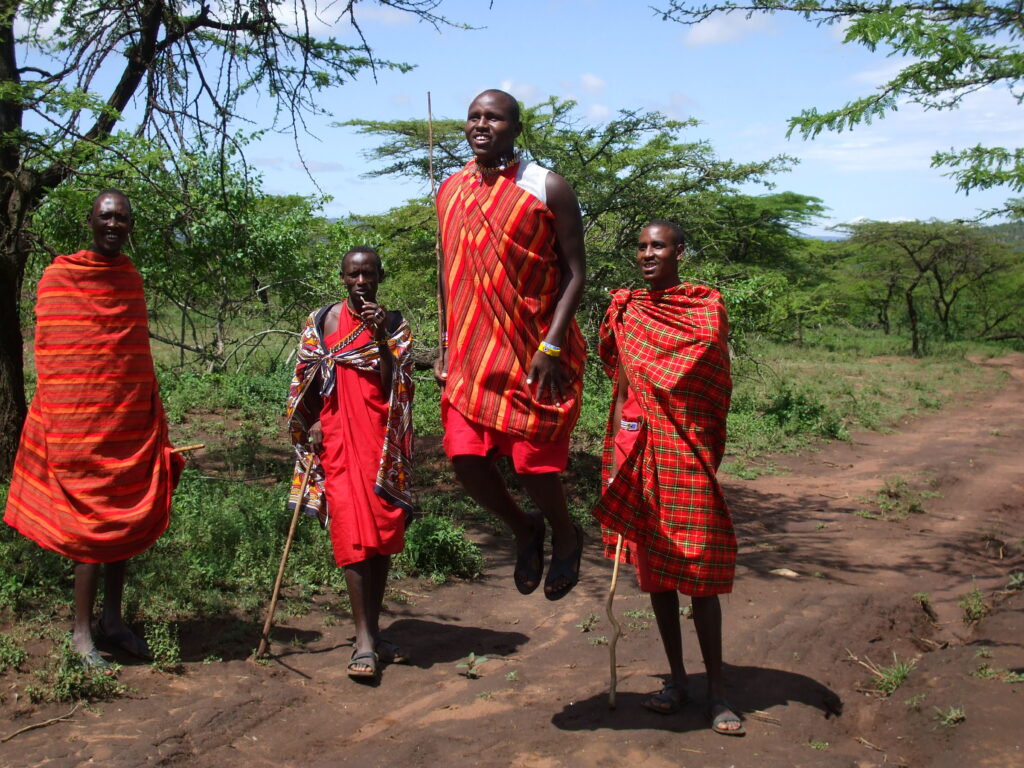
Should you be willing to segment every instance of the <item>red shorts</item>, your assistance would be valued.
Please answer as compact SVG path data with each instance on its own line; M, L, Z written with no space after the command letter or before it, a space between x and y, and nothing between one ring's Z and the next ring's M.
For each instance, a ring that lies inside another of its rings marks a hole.
M541 474L564 471L567 465L569 448L569 438L557 441L533 441L483 426L469 420L443 397L441 404L441 420L444 431L443 446L449 459L464 455L487 457L505 456L511 458L515 472L519 474Z

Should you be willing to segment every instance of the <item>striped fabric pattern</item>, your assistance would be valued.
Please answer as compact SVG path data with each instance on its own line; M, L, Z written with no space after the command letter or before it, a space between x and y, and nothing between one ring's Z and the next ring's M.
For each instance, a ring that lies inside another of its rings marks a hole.
M81 562L116 562L148 550L167 527L172 493L184 460L170 453L166 422L157 387L149 343L147 316L141 278L126 256L108 259L87 251L57 258L44 272L37 289L35 355L38 382L19 444L4 521L44 547Z
M516 165L499 174L479 175L473 161L442 184L437 197L444 260L444 276L447 299L448 373L445 391L451 405L470 420L497 431L539 441L559 440L570 435L579 414L585 346L575 319L567 332L560 357L567 380L566 397L561 406L535 401L526 383L529 366L541 340L545 338L558 298L562 275L555 249L554 216L543 202L515 184Z
M715 475L724 453L726 421L731 392L726 313L719 293L709 287L686 283L660 292L615 290L600 330L600 358L618 393L617 371L620 357L644 416L633 449L592 511L605 530L606 555L614 557L614 534L620 533L631 545L648 551L652 581L658 588L700 597L731 592L737 544L729 511ZM610 419L604 446L604 473L606 485L610 474L613 445Z

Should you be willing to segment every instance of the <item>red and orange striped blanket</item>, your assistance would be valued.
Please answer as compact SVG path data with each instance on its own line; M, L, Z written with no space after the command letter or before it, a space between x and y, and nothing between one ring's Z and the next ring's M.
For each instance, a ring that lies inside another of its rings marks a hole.
M716 476L724 452L726 421L731 394L726 312L718 292L710 288L686 283L663 291L615 290L600 330L600 355L607 375L615 381L615 398L624 382L617 381L620 358L644 415L632 450L592 512L605 528L606 553L613 557L615 532L621 534L632 548L645 548L650 580L658 589L683 591L687 595L702 597L731 591L736 555L736 542L730 515ZM604 478L607 485L611 467L613 444L610 419L604 446Z
M38 287L35 344L37 387L21 437L7 501L5 521L42 546L80 562L116 562L148 550L168 526L171 498L184 459L171 453L165 416L159 395L149 343L147 316L141 277L126 256L110 259L85 250L75 254L58 257L44 272Z
M491 429L537 441L553 441L568 438L579 416L585 345L575 319L567 330L561 357L566 396L560 405L537 402L525 381L540 341L545 338L560 294L562 274L555 248L554 216L543 201L516 184L520 163L500 173L480 175L471 160L466 167L445 180L438 193L437 204L443 246L448 338L448 375L444 393L452 406L470 420Z

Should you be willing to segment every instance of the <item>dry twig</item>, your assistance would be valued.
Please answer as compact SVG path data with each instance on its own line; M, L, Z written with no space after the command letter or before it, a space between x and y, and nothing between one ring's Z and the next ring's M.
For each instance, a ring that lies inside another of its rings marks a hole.
M28 725L6 736L0 738L0 743L4 743L27 731L44 727L52 724L70 719L80 706L82 702L78 702L67 714L38 723Z

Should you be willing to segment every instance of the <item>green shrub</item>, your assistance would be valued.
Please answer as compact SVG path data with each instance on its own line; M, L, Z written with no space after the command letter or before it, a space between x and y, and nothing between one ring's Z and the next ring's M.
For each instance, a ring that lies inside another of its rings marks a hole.
M772 398L762 414L766 420L774 421L786 435L807 434L828 439L848 440L849 434L841 420L830 410L829 406L813 395L793 389L785 384Z
M146 639L152 655L151 665L156 671L169 672L177 671L180 667L181 662L179 633L176 625L163 621L153 623L147 626Z
M208 613L236 606L255 615L268 600L292 514L284 509L289 485L285 480L271 485L215 480L201 476L196 470L186 467L175 495L170 528L146 554L130 561L126 593L147 620L166 620L171 613ZM344 582L342 571L335 566L329 538L315 520L304 516L299 520L285 578L306 596L328 588L340 588Z
M395 558L395 567L406 570L411 573L430 577L441 582L448 577L473 578L482 573L484 560L478 546L466 538L463 527L455 524L445 517L431 515L417 519L406 531L404 551Z
M64 635L51 655L47 668L33 672L40 682L26 687L26 692L33 702L59 702L84 700L95 701L112 699L126 692L127 688L116 680L115 675L106 675L100 670L85 666L72 644L70 635ZM112 665L113 672L117 672L117 665Z
M0 633L0 673L12 668L17 669L25 660L28 655L12 636L6 633Z

